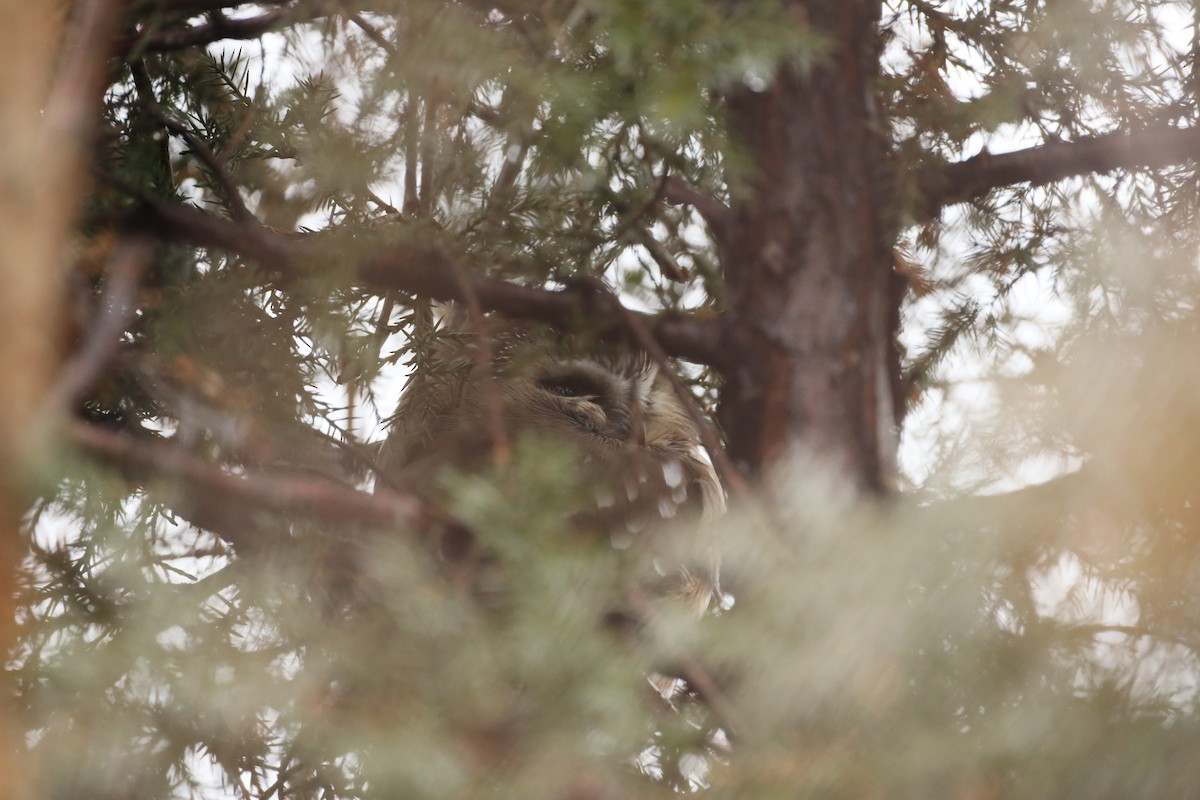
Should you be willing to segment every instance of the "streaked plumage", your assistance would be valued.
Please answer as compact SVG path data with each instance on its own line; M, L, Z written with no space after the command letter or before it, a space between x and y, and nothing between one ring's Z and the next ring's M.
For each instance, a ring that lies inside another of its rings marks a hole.
M511 439L531 430L558 438L580 451L586 479L596 488L596 508L581 509L575 523L589 527L602 527L617 535L638 535L650 525L690 508L697 510L704 523L725 510L724 494L714 469L701 450L698 432L659 366L642 353L617 350L602 351L551 331L501 323L490 335L492 379L480 374L479 341L474 334L453 334L445 337L434 357L413 380L403 396L382 455L385 468L407 485L422 485L445 464L469 470L489 463L498 434Z

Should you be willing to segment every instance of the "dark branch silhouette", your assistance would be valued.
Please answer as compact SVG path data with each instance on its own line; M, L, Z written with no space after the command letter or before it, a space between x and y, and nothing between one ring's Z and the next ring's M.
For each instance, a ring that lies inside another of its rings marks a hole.
M206 168L219 188L233 219L238 220L249 220L253 217L233 180L221 160L204 141L192 132L184 123L168 114L159 107L155 107L150 110L169 131L179 136L185 141L191 152Z
M102 376L117 354L123 333L134 314L139 285L151 262L153 251L150 243L143 239L125 239L118 244L107 271L104 290L89 329L84 332L78 349L64 365L46 402L58 414L66 414Z
M1054 142L1004 154L982 153L967 160L928 168L917 178L925 201L918 216L925 218L934 217L942 207L979 198L997 188L1020 183L1042 185L1073 176L1124 169L1167 167L1200 158L1200 128L1159 127L1128 133L1111 133L1069 142Z
M293 0L170 0L170 10L177 13L184 12L198 14L237 8L243 6L252 5L256 7L292 5ZM138 13L143 13L147 10L162 6L161 0L142 0L133 4L133 10Z
M400 290L442 301L465 301L462 283L456 278L456 268L461 269L481 307L512 317L543 321L568 329L588 327L600 336L623 336L627 327L605 304L597 305L589 293L569 289L557 291L525 286L471 272L466 254L451 253L436 245L417 247L399 253L393 245L379 249L387 254L352 265L359 279L369 288L383 292ZM146 198L130 224L169 241L224 249L246 255L286 279L299 276L307 264L328 263L330 254L322 248L321 235L303 237L275 231L250 221L239 223L177 204ZM721 358L721 322L670 314L637 316L670 355L718 366Z
M256 39L266 33L300 22L308 21L337 12L307 5L281 6L258 16L244 19L230 20L217 15L212 21L204 24L149 32L126 41L125 51L164 52L206 45L223 40L247 40Z
M729 208L718 199L705 193L677 177L669 176L664 180L662 188L662 198L665 202L675 205L691 205L707 223L714 237L719 241L726 237L731 223L731 213Z

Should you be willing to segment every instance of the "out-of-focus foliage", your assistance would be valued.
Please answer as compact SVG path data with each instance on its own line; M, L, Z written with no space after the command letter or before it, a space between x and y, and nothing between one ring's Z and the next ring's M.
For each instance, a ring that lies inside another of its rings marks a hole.
M11 661L47 797L445 798L828 797L1184 797L1197 793L1200 572L1195 496L1200 459L1194 166L1080 177L1035 188L1017 185L922 220L915 176L923 166L995 149L1196 120L1185 3L1159 2L884 2L883 101L895 154L896 216L910 222L896 248L910 284L905 342L911 390L907 494L883 503L857 500L824 465L798 458L718 525L728 606L696 621L661 595L662 573L697 557L689 522L638 539L571 536L565 521L593 496L576 479L572 456L543 441L518 441L508 463L479 475L443 475L446 519L400 518L391 526L237 506L239 542L194 527L201 514L186 475L115 469L64 451L31 514L22 646ZM137 211L155 201L185 202L232 221L250 216L330 255L297 271L162 236L114 363L77 409L88 423L158 441L215 470L325 478L372 489L375 447L407 373L425 371L443 312L426 298L362 285L350 265L376 254L443 251L458 269L543 287L601 276L633 305L712 316L722 309L724 265L694 207L663 202L666 175L722 200L744 175L724 128L721 92L734 83L768 91L777 69L810 70L831 56L796 11L771 2L373 2L248 4L133 2L97 145L98 185L82 224L76 273L81 317L95 308L112 239L156 226ZM169 47L171 31L233 25L281 10L279 30L247 41ZM450 524L469 528L487 557L449 568L426 532ZM685 369L704 405L720 390L711 369ZM690 691L664 699L650 682L683 677ZM1022 489L1039 467L1047 484Z

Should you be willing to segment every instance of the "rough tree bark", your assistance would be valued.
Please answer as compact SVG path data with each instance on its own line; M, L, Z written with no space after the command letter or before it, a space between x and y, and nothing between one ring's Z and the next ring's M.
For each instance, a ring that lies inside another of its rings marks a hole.
M719 416L727 434L731 456L750 473L759 473L797 446L808 447L839 466L867 491L887 491L894 483L896 441L891 382L897 358L892 321L896 302L890 291L893 226L887 215L884 128L875 99L879 72L878 2L867 0L791 0L790 11L801 24L809 24L833 46L829 56L809 71L785 70L762 92L744 86L726 96L731 128L753 171L732 198L730 224L721 252L728 283L729 340L723 358L726 376Z

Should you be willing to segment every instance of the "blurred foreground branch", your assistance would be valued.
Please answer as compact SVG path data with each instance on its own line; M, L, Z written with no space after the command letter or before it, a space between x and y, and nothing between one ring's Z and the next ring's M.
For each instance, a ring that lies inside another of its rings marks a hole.
M26 553L21 527L30 482L45 455L44 435L49 422L44 405L57 357L57 333L61 318L61 281L78 202L89 186L83 159L99 116L107 59L121 4L111 0L73 3L69 19L59 3L29 4L5 0L0 45L6 59L0 80L0 278L5 290L0 295L0 394L6 409L0 427L0 648L8 671L17 640L15 571ZM6 672L0 690L5 713L0 716L0 775L4 775L5 797L20 800L35 796L36 768L24 754L26 730L10 694L12 685Z
M231 20L227 19L214 9L211 22L198 25L148 32L125 43L124 49L157 52L172 51L205 45L224 40L250 40L259 38L264 34L300 22L311 20L325 15L317 4L295 4L283 6L250 18Z
M389 526L416 521L425 508L417 498L388 491L370 495L331 480L292 474L229 474L167 443L115 432L78 421L68 427L68 438L73 444L139 481L168 479L175 483L179 496L175 504L177 512L200 527L214 532L236 548L254 545L247 535L257 514L264 511L300 515L317 522L333 524L358 523L369 525Z

